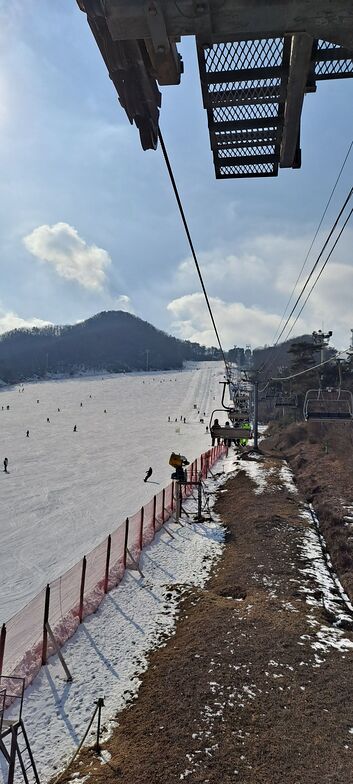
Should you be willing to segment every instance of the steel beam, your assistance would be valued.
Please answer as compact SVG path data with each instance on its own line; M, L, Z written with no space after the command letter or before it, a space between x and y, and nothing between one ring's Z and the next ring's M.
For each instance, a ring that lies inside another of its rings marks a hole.
M274 87L269 87L221 90L206 93L204 100L204 104L205 108L215 108L223 106L247 105L273 103L277 103L285 98L281 85Z
M276 128L281 125L282 121L277 115L276 117L260 118L245 120L232 121L212 122L209 123L209 127L210 131L222 131L262 129L271 128Z
M305 34L300 34L292 36L292 41L289 65L289 71L287 89L287 97L284 110L284 120L280 154L280 167L292 167L298 147L298 143L300 127L300 120L306 85L311 65L311 58L313 43L313 39L309 36Z
M206 72L205 82L208 84L218 84L240 82L267 79L281 79L285 72L282 66L275 66L263 67L242 68L233 70L222 70L210 72Z
M244 155L224 157L225 158L219 157L216 152L214 157L215 163L216 163L220 166L235 166L254 165L270 163L274 164L278 160L276 155L272 154L250 155Z

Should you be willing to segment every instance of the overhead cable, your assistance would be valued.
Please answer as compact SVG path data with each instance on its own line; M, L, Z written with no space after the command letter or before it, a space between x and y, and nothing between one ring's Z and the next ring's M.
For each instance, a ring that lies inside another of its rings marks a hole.
M301 290L281 331L274 344L276 346L284 332L306 289L314 273L325 250L331 238L346 207L353 193L353 189L352 187L337 217L313 266Z
M349 213L329 253L318 274L308 293L304 302L295 320L286 336L287 341L292 331L307 303L318 281L338 242L353 212L353 207Z
M286 321L282 329L273 346L274 349L278 344L281 337L302 297L305 290L311 279L328 244L347 205L353 193L353 188L351 188L339 213L311 270L308 276ZM276 360L275 356L274 356L266 361L264 361L258 370L258 372L267 372L273 365ZM323 266L324 268L332 253L352 213L352 210L345 221ZM286 342L299 318L303 308L297 316L284 341ZM317 279L318 280L323 270L322 269ZM309 297L307 297L304 304L305 305ZM315 281L315 286L317 281Z
M169 175L182 220L196 268L211 320L217 340L220 351L225 365L227 378L228 376L228 369L225 355L220 338L206 289L196 254L182 204L168 155L160 128L159 128L158 133L159 140Z
M330 362L337 360L340 356L348 353L350 349L346 349L339 352L333 356L326 360L311 367L299 372L286 377L273 377L269 380L274 381L287 381L292 379L303 374L310 372Z
M277 328L274 336L271 342L274 343L278 332L280 329L300 279L314 244L319 232L336 189L353 146L353 139L350 144L331 192L312 240L299 273L296 280L279 324Z

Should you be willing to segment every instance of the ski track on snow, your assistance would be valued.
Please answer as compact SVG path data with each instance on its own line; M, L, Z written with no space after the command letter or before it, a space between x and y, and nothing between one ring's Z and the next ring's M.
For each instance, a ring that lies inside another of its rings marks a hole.
M1 462L6 455L9 460L9 475L1 472L0 624L10 618L49 582L59 576L99 543L113 530L170 482L171 469L168 462L171 451L182 452L191 461L210 446L210 437L206 433L207 418L220 399L219 381L224 377L222 363L189 363L182 372L143 373L96 376L25 384L24 392L19 392L17 387L0 390ZM152 481L145 484L142 480L149 465L153 467ZM199 420L205 410L207 415L203 425ZM200 414L193 408L194 402L200 407ZM187 419L186 425L179 420L181 415Z

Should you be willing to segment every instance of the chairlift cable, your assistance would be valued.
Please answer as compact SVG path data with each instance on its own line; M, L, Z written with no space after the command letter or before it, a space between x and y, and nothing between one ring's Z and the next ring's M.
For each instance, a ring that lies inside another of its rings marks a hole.
M271 343L275 341L277 334L281 327L297 286L307 262L314 244L319 232L329 207L342 174L353 146L353 139L349 146L345 157L325 207L311 243L306 255L303 263L294 285L281 319Z
M196 253L191 236L187 221L172 169L171 165L162 134L160 129L158 129L158 135L162 151L172 186L179 209L181 217L187 237L200 282L205 299L218 344L225 366L227 379L228 377L228 368L226 359L215 320L201 272Z
M349 213L329 253L318 274L310 290L307 295L305 300L297 316L286 337L287 341L293 329L306 305L308 300L328 262L334 250L335 249L342 234L353 212L353 207Z
M335 355L324 361L304 370L286 377L272 377L269 381L287 381L296 377L312 371L330 362L334 361L341 356L348 353L348 348L339 352Z
M283 334L305 290L311 279L328 244L349 201L353 193L353 188L351 188L339 213L312 268L307 278L285 323L273 346L275 348ZM273 365L275 361L275 357L272 358L263 363L258 370L258 372L266 370L268 371ZM325 266L341 235L352 213L352 210L348 216L328 257L325 262ZM287 340L299 318L303 309L303 307L297 316L286 337L284 343ZM315 283L315 285L320 276L323 269L322 269ZM309 297L306 298L304 305Z
M330 231L318 256L306 280L286 321L274 345L277 345L289 322L310 281L329 242L348 203L353 193L353 188L351 188Z

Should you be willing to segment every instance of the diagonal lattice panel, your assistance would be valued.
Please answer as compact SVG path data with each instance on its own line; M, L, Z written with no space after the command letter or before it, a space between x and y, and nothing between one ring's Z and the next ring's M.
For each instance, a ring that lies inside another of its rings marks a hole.
M353 77L353 50L347 50L347 49L323 40L318 40L314 59L314 68L315 80L324 80L329 79Z
M267 176L277 176L288 70L288 49L283 38L266 38L208 44L198 43L198 55L204 107L207 111L211 145L217 178Z

